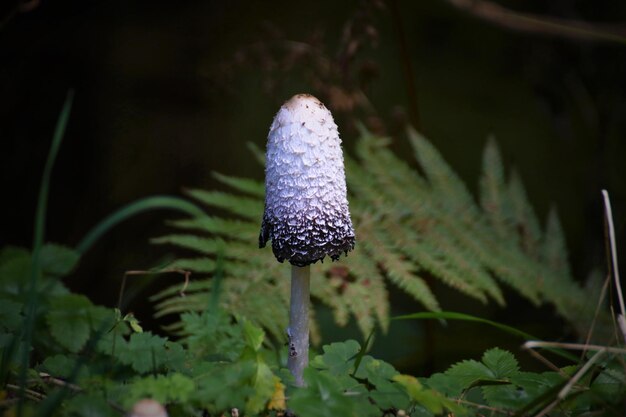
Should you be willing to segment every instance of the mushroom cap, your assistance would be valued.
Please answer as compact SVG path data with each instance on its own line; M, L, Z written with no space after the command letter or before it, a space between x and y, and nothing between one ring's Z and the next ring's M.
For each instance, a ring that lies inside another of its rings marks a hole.
M263 247L271 239L273 252L278 261L288 260L292 265L305 266L330 256L333 261L354 248L355 235L350 217L347 198L343 155L337 127L329 110L316 98L307 94L298 94L283 104L273 120L268 137L266 156L266 186L265 209L259 239L259 247Z
M167 417L168 415L165 408L160 403L153 399L146 398L141 400L134 404L133 408L130 414L130 417Z

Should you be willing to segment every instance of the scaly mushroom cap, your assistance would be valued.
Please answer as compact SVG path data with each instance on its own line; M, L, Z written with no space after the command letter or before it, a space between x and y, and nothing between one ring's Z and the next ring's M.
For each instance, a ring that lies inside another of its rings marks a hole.
M348 208L343 156L337 127L329 110L316 98L307 94L299 94L284 103L273 120L268 137L266 157L266 187L265 208L258 247L263 247L271 239L273 252L279 262L287 260L293 265L305 266L323 259L328 255L335 261L340 255L353 249L355 236Z

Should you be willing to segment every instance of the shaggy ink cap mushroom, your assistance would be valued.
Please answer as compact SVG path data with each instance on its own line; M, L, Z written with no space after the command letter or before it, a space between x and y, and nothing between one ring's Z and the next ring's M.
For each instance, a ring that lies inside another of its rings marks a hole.
M329 110L316 98L307 94L298 94L284 103L273 120L268 137L266 157L266 187L265 208L258 247L264 247L271 239L273 252L278 261L288 260L292 265L303 267L329 256L333 261L354 248L355 235L350 217L347 198L343 155L337 127Z

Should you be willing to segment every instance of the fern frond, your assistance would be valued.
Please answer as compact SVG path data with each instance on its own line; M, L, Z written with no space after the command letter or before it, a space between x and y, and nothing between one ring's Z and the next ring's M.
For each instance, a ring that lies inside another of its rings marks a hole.
M512 210L510 206L509 195L506 185L504 170L500 154L494 139L490 137L487 142L483 154L483 171L480 180L480 202L483 210L492 227L500 237L512 236Z
M542 260L556 273L562 276L570 276L571 272L567 255L566 244L561 224L556 210L553 206L549 212L546 224L546 229L542 251Z
M258 233L258 222L254 223L208 216L184 219L168 222L168 224L176 228L194 230L226 237L231 237L235 239L246 241L254 240Z
M260 221L263 211L263 202L258 200L222 192L214 191L208 191L196 189L186 190L186 194L206 205L222 209L230 212L243 218L253 220Z
M465 185L428 141L414 131L409 131L409 139L425 177L386 147L390 141L365 132L356 145L356 159L345 154L345 161L351 211L357 237L357 246L349 256L338 261L313 265L311 292L313 299L329 307L337 324L343 326L353 318L365 337L377 325L386 330L389 322L388 282L396 285L428 310L439 311L439 302L424 277L439 281L484 303L494 299L498 304L506 303L499 283L506 284L535 304L552 303L560 314L580 329L580 311L584 310L584 291L571 277L562 230L555 215L550 215L544 236L518 176L514 171L507 182L502 161L494 140L489 140L485 148L478 204ZM192 251L201 255L175 261L170 267L195 272L184 298L179 295L180 285L173 286L154 297L160 315L206 308L212 289L211 278L216 272L216 258L222 258L223 284L219 301L220 306L233 314L244 315L266 329L277 340L284 340L289 294L289 268L275 261L268 248L257 249L258 230L263 208L262 182L216 174L217 179L234 190L236 194L198 190L187 191L190 196L209 206L224 210L225 216L199 216L168 223L173 227L184 232L154 239L154 243L169 244ZM313 320L314 339L319 341L319 332Z
M539 248L542 237L542 232L535 213L531 205L529 204L525 189L517 171L513 170L511 174L508 186L508 191L510 198L515 226L518 232L521 246L525 253L526 253L534 259L538 259Z
M370 256L379 263L381 268L390 280L423 304L429 309L436 311L440 310L439 305L434 295L424 280L415 274L414 267L410 262L406 262L402 255L401 256L379 239L379 235L370 229L371 225L365 222L357 228L357 232L361 238L361 243Z
M222 183L229 186L235 190L247 194L251 196L256 197L263 199L265 195L265 188L263 183L261 182L246 178L242 178L224 175L217 172L213 172L212 174L214 178L215 178Z
M472 215L476 215L478 211L475 202L466 186L453 170L449 167L440 154L431 143L413 129L409 129L408 132L410 142L415 152L415 156L425 173L432 188L434 196L439 197L440 202L444 202L446 206L461 214Z

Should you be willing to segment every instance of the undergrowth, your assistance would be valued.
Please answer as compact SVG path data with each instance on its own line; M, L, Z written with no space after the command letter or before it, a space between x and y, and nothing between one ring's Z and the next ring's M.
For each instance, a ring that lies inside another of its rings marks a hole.
M306 387L296 388L286 367L287 347L282 344L287 307L285 269L253 246L260 218L262 187L254 181L218 176L245 196L197 190L188 191L197 200L232 212L238 219L209 217L191 202L173 197L153 197L127 206L95 227L75 249L44 241L45 211L49 178L72 102L68 100L59 121L44 174L38 205L33 250L5 246L0 253L0 407L7 415L76 416L124 416L140 399L151 398L166 406L170 416L260 415L265 416L512 416L622 416L626 405L626 350L620 347L526 342L524 346L551 366L544 372L522 371L513 353L494 347L479 357L458 362L443 372L424 377L401 374L392 365L367 354L370 337L362 343L352 340L322 346L312 357L305 374ZM387 281L401 287L432 312L419 312L402 319L474 320L493 325L524 340L529 336L508 326L469 316L440 311L438 301L421 276L426 272L471 297L505 303L497 280L507 284L536 304L548 302L575 327L580 327L583 304L589 297L569 275L559 223L553 214L542 232L516 175L506 179L493 141L487 145L479 206L432 146L413 131L410 135L424 177L390 152L381 139L364 133L357 149L357 159L348 158L348 170L359 249L344 262L319 264L325 278L313 283L315 298L331 306L340 325L353 314L364 333L371 334L376 322L384 329L393 324L388 317ZM94 305L87 297L68 291L62 280L74 271L84 252L111 227L130 216L154 208L175 209L192 216L172 223L178 229L203 231L157 238L157 243L173 243L202 253L200 257L176 261L169 269L193 270L213 278L192 280L181 298L179 286L158 295L160 314L179 313L175 336L165 337L143 330L138 319L118 309ZM568 365L556 368L547 358L546 353L559 355ZM580 357L565 349L582 349Z

